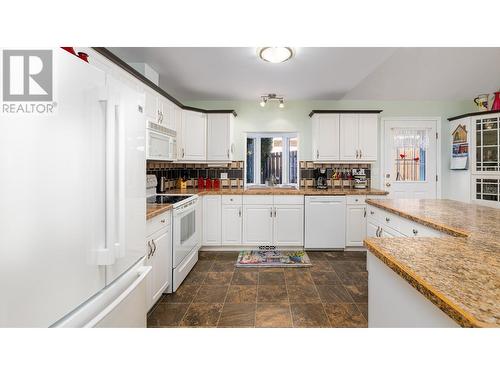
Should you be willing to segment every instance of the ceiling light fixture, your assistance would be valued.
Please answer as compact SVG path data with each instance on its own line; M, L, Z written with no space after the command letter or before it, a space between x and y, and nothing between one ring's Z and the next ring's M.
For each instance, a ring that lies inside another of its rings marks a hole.
M258 52L259 57L263 60L267 62L276 63L281 63L291 59L293 56L293 51L291 47L262 47Z
M279 103L279 108L284 108L284 97L282 96L278 96L275 94L269 94L265 95L262 95L261 98L260 102L260 106L265 107L266 103L270 101L278 101Z

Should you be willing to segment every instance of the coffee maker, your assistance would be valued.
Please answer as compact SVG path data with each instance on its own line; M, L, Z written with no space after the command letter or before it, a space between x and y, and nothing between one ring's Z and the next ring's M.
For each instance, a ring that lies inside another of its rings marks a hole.
M318 168L314 170L314 177L317 189L326 189L328 188L327 179L327 169Z

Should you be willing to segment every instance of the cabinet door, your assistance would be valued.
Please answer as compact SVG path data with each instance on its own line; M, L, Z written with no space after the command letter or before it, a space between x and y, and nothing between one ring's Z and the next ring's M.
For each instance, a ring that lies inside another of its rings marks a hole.
M172 129L174 130L180 135L179 133L182 131L182 127L183 111L181 108L175 105L174 106L174 123Z
M154 274L155 270L153 266L153 259L149 256L152 250L153 246L151 241L151 237L147 239L146 245L146 249L145 251L146 255L144 263L144 266L151 266L152 268L149 274L146 278L146 299L147 309L149 310L154 306L153 297Z
M315 115L313 121L313 160L318 161L330 161L339 160L339 114L324 114L322 115Z
M367 221L366 230L366 237L378 237L377 233L380 227L378 223L375 221L369 220Z
M212 161L230 161L230 125L229 116L233 116L228 114L208 114L207 129L207 160Z
M243 205L243 244L250 245L272 245L273 229L273 205Z
M340 114L340 160L354 160L358 159L359 153L358 154L359 146L359 114Z
M274 207L274 245L279 246L303 246L304 212L304 205L281 205Z
M153 248L153 254L151 258L151 262L153 267L153 281L152 285L153 289L152 296L153 304L159 299L170 283L171 267L172 267L171 260L171 248L172 244L171 239L171 231L169 226L165 231L155 237L151 240Z
M191 111L184 111L183 114L182 139L181 138L182 145L178 159L191 161L202 160L206 160L206 115L202 113Z
M346 246L362 246L366 231L366 205L348 205L346 212Z
M158 96L160 96L151 90L147 89L145 91L145 114L148 119L154 122L158 122L159 117L158 106Z
M376 114L359 114L359 140L360 160L373 161L377 160L378 144L378 118Z
M242 241L242 227L243 205L223 205L221 214L222 218L221 223L222 223L221 227L222 245L241 245Z
M221 195L207 195L203 197L203 246L221 246Z

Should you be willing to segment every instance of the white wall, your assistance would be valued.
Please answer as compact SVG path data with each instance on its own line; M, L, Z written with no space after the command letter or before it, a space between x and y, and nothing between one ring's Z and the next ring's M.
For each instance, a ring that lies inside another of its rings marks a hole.
M300 160L312 160L311 120L308 115L312 109L380 109L384 111L379 116L440 116L442 123L442 136L441 140L442 152L442 197L448 197L450 190L450 177L449 164L451 141L449 134L449 124L446 118L475 110L472 101L298 101L286 102L285 109L279 109L276 103L270 103L264 108L260 107L258 100L253 101L194 101L184 102L184 104L209 109L235 109L238 115L235 122L235 139L236 143L235 158L244 161L245 143L244 133L256 131L295 131L299 133L300 141ZM374 177L378 176L379 166L377 162L372 168ZM378 186L378 177L374 181L374 186Z

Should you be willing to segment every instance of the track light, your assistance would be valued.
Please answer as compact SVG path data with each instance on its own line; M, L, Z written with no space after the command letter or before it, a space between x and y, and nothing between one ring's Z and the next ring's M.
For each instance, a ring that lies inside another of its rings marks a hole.
M284 108L284 97L282 96L278 96L275 94L268 94L266 95L262 95L261 98L260 105L261 107L265 107L268 101L278 101L279 103L279 108Z

